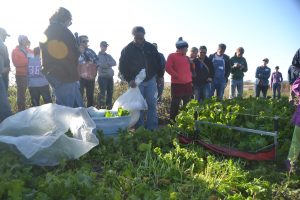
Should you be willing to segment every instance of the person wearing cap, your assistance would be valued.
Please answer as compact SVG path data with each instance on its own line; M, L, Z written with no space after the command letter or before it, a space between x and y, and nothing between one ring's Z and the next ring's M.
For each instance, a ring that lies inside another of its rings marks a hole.
M161 66L160 57L157 50L154 45L150 43L145 40L145 30L142 26L137 26L132 29L132 33L134 40L127 45L127 46L123 48L119 62L119 70L121 74L124 78L129 84L129 86L133 88L137 86L135 82L135 78L142 69L145 69L146 73L146 77L142 83L138 86L142 94L146 101L148 106L146 124L144 121L144 111L141 111L140 119L136 125L136 127L143 126L145 123L145 128L152 130L158 128L158 122L157 111L156 107L157 103L156 99L157 87L156 77L159 76L159 82L164 80L163 79L164 72Z
M292 60L292 63L288 70L288 79L290 86L290 91L289 100L291 104L294 104L295 102L296 97L295 94L292 89L292 86L295 81L299 76L300 78L300 49L298 49L295 54Z
M19 35L18 40L19 45L12 51L12 61L16 69L16 74L17 96L17 101L18 111L22 111L26 108L25 104L26 100L26 92L28 85L28 64L29 60L28 59L33 56L33 51L28 48L28 43L29 41L27 36L23 35Z
M157 79L157 90L158 92L157 97L157 101L158 103L161 102L163 90L164 90L164 81L160 81L158 76ZM160 56L160 59L162 70L165 71L166 60L163 54L159 52L158 52ZM152 43L156 48L157 50L158 48L158 47L157 43Z
M81 54L79 58L79 64L91 63L94 64L95 74L94 74L96 77L96 70L99 65L99 60L97 54L91 49L90 49L88 44L89 42L88 36L84 35L80 35L78 39L79 41L79 45L81 49ZM83 77L80 73L80 92L83 98L84 94L84 90L86 93L87 103L87 107L90 107L94 105L94 95L95 81L95 77L91 78L86 78L84 75ZM87 69L84 73L90 73ZM87 65L82 65L83 67Z
M100 50L98 54L99 61L98 76L98 82L100 90L99 97L99 103L101 107L106 107L111 108L112 104L112 99L114 82L113 78L114 74L114 69L113 71L112 67L116 66L116 62L114 58L109 54L106 53L108 45L109 44L105 41L101 41L103 42L100 42Z
M277 96L278 100L281 96L281 84L283 80L282 74L283 73L279 72L279 66L276 66L275 68L275 72L272 73L271 77L271 81L270 86L273 90L273 97L275 100L276 96ZM276 94L277 92L277 95Z
M211 92L210 96L213 97L216 90L217 99L222 100L223 98L224 92L230 73L230 59L228 55L224 54L226 49L226 45L222 43L218 45L217 53L216 51L215 53L210 55L209 58L212 62L214 67L214 78L211 85Z
M213 64L210 59L206 56L207 50L206 46L200 46L199 51L198 57L196 61L198 64L195 65L195 71L196 75L194 83L195 93L195 97L198 101L202 101L208 98L209 98L210 93L211 81L213 80L214 74L214 69Z
M45 37L40 41L40 46L42 58L43 73L54 90L55 95L57 104L66 106L71 107L83 107L83 101L80 92L79 85L78 80L79 82L78 64L79 60L80 52L76 38L73 34L68 28L72 23L72 16L69 10L62 7L60 7L49 19L50 24L45 31L44 34Z
M236 96L236 89L237 91L237 96L239 97L243 97L243 82L244 73L248 71L247 62L245 58L243 57L244 53L244 49L243 47L239 47L236 51L234 56L230 58L231 73L230 86L230 92L229 97L231 98L235 98Z
M5 44L4 43L7 36L9 36L9 34L7 34L6 30L0 27L0 122L4 121L3 120L11 115L12 115L11 108L8 99L8 95L4 78L9 71L9 57L7 48Z
M258 97L260 96L260 92L262 92L264 98L266 98L267 92L269 85L269 80L271 73L271 69L266 65L269 63L269 59L268 58L264 58L266 59L263 59L263 63L262 65L257 67L255 75L256 80L255 87L255 93L256 97Z
M8 68L4 70L7 72L2 73L2 78L4 82L6 90L6 92L8 92L9 80L10 63L10 61L9 57L4 56L6 57L4 63L5 68ZM6 48L6 52L7 52L7 48L4 44L4 43L6 39L6 37L10 37L10 36L6 31L6 30L0 27L0 36L4 46L2 47L5 48Z
M171 77L171 96L170 115L170 119L174 121L179 111L179 107L182 100L184 106L189 102L193 94L192 81L192 76L191 67L189 59L186 55L188 48L188 42L184 41L182 37L180 37L175 45L177 49L175 53L172 53L168 56L166 64L166 71Z

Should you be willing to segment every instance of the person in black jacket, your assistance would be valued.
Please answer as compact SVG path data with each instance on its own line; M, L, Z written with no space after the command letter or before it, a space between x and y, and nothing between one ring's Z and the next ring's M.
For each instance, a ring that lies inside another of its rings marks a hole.
M73 34L68 28L72 23L72 18L71 14L66 8L61 7L50 17L50 24L44 33L45 35L44 41L40 41L40 46L42 58L43 73L46 77L51 86L54 90L55 95L56 99L56 103L62 105L72 107L83 107L83 103L79 88L78 79L79 81L78 65L78 61L80 54L79 48L76 40Z
M132 33L135 39L127 45L127 46L123 48L119 62L119 70L124 79L128 82L130 87L136 87L135 78L138 73L143 69L147 70L146 71L146 77L144 81L139 85L139 88L146 101L148 105L147 119L146 123L145 128L152 130L158 128L158 122L156 106L156 100L157 86L156 77L159 77L158 83L163 80L164 71L160 61L160 57L158 52L154 45L146 41L144 37L145 33L145 29L141 26L133 27ZM144 125L144 114L142 110L141 115L136 127Z
M198 58L195 59L195 71L196 75L194 83L195 93L195 97L198 101L202 101L208 98L209 98L210 91L211 87L211 83L214 77L214 69L213 64L210 59L206 56L207 50L206 46L200 46L199 50L199 54Z
M228 55L224 54L226 49L226 45L224 44L219 44L218 48L216 53L210 55L209 58L212 62L214 67L214 78L212 82L211 88L211 92L210 96L212 97L216 91L218 100L222 100L223 99L224 91L226 87L229 75L230 75L230 59Z

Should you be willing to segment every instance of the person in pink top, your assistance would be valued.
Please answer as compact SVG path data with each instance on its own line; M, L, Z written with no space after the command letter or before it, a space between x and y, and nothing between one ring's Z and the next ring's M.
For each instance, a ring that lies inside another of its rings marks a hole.
M186 55L188 48L188 43L180 37L176 44L177 51L174 53L172 53L168 56L166 64L166 71L171 77L171 96L170 119L174 120L178 113L180 102L183 101L183 106L185 106L190 100L193 93L192 86L192 76L190 63L189 59Z

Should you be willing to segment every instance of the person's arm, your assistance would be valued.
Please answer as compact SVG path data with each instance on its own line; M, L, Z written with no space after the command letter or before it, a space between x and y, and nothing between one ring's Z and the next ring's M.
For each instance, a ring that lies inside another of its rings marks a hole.
M170 73L170 76L176 79L178 77L177 73L174 69L174 64L172 54L170 54L167 59L166 66L166 70L169 75Z
M225 77L227 80L230 74L230 67L231 69L230 64L229 58L226 54L225 58L226 56L225 63Z
M135 77L131 76L133 75L130 75L129 69L130 65L129 67L128 54L126 48L124 48L121 53L121 55L119 61L119 71L120 73L123 77L128 83L133 80L134 80Z
M292 84L292 80L291 69L291 65L288 70L288 81L290 85Z
M107 64L111 67L116 66L116 62L112 56L108 54L107 55L109 58Z
M259 72L259 67L257 67L256 70L255 74L255 78L261 79L259 78L261 78L261 74Z
M241 67L242 72L244 72L244 73L248 71L248 68L246 59L244 57L244 62L242 66Z

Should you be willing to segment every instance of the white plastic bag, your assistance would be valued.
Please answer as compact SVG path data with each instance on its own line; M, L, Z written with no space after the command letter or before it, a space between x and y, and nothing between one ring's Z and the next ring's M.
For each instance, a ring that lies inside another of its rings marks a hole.
M33 164L44 166L51 166L58 165L62 159L76 159L83 155L98 144L99 142L97 138L92 132L96 126L92 119L89 116L85 108L73 108L52 104L46 104L38 107L34 107L18 113L4 120L0 125L0 140L1 146L8 147L6 145L14 147L25 157L27 162ZM72 133L72 137L70 137L65 134L69 129Z
M131 117L130 124L129 122L129 127L130 127L134 126L139 119L141 110L147 110L148 106L146 101L140 91L138 87L138 85L142 83L146 76L146 74L145 69L142 69L136 77L135 80L136 85L137 83L137 87L133 88L131 88L131 87L116 100L113 106L112 110L116 110L120 107L130 111Z

